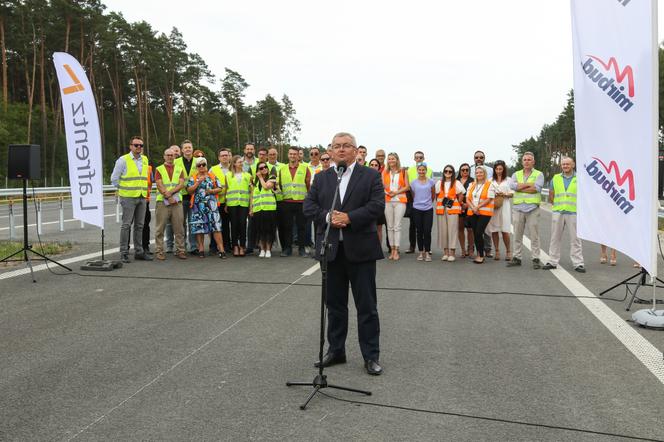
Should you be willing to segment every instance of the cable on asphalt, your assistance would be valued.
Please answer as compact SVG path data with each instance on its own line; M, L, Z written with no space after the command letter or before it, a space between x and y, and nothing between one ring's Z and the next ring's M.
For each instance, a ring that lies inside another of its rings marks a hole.
M474 415L463 413L425 409L395 405L347 399L341 398L325 392L319 389L319 393L331 399L357 405L365 405L383 408L387 408L420 413L441 415L471 419L533 427L574 432L635 440L654 442L664 442L664 440L614 433L591 430L587 429L547 424L535 423L508 419Z

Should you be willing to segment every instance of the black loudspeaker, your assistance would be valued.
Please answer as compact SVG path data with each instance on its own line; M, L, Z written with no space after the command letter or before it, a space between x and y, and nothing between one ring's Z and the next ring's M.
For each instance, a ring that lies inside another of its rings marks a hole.
M8 178L13 179L38 180L41 178L40 145L9 145L8 158Z

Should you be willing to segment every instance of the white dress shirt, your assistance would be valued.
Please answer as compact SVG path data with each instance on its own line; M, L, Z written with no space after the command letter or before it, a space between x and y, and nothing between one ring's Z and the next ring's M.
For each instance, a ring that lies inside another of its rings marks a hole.
M342 175L339 187L339 202L335 207L339 208L344 199L348 185L351 176L355 166L358 163L354 162L347 167L346 171ZM342 229L340 229L340 234L339 241L343 241L343 236ZM330 215L328 214L326 222L330 223ZM336 163L333 167L336 173Z

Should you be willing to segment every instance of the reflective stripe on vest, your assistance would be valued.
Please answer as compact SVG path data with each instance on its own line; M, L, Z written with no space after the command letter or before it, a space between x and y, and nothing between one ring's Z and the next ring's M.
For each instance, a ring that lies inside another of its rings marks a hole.
M295 174L295 179L291 178L290 168L287 166L279 170L283 200L303 201L305 199L307 191L305 182L308 166L303 163L299 164Z
M252 206L254 213L262 211L276 211L277 206L275 196L272 190L266 189L259 190L258 186L256 186L253 191L253 195Z
M553 177L552 183L553 182L554 197L552 210L554 211L563 212L561 211L576 213L577 211L577 179L574 175L566 191L562 174L558 174Z
M540 205L541 201L541 193L527 193L523 192L515 191L513 198L513 205L517 205L523 203ZM517 179L517 184L530 183L535 183L537 179L541 174L540 170L533 169L527 180L524 181L524 176L523 169L516 172L515 175Z
M133 155L129 153L121 157L125 159L126 170L124 175L120 176L119 180L118 195L122 197L136 198L141 197L147 197L148 191L148 157L141 155L142 169L140 173L133 159Z
M242 172L242 179L240 184L238 184L234 173L229 171L226 177L227 190L226 195L226 205L230 207L238 206L245 207L249 207L250 197L250 191L251 175L246 172Z
M417 167L415 166L410 166L407 171L408 175L408 182L410 183L415 180L418 176L417 171ZM431 168L427 166L427 170L426 175L427 178L431 178L433 172Z
M391 172L386 169L382 173L383 183L385 191L385 202L391 202L393 197L389 196L388 192L390 191L391 181ZM403 170L399 172L399 176L398 187L401 188L405 187L405 174ZM407 198L406 193L402 193L397 196L398 200L403 203L407 203Z
M227 183L227 178L221 167L221 165L217 164L210 169L210 172L216 176L219 181L221 186L222 192L218 194L218 201L219 205L226 203Z
M165 165L161 165L157 167L157 173L158 171L162 180L162 183L167 190L170 190L176 187L179 183L179 179L183 172L179 165L173 165L173 173L172 177L169 177ZM156 200L158 202L164 200L164 196L159 191Z
M479 208L479 215L492 216L494 211L494 199L491 199L489 204ZM482 191L480 195L480 202L483 200L489 199L488 194L489 189L491 185L491 181L486 181L483 186ZM474 181L468 189L468 196L472 199L472 194L476 186ZM466 214L472 217L473 213L469 207Z
M457 198L456 191L456 182L450 182L450 188L447 195L447 198L453 200L453 205L451 208L447 208L447 213L452 215L457 214L461 214L462 208L460 203ZM443 201L445 197L444 190L444 183L441 179L440 184L440 191L437 196L436 213L443 216L445 208L443 205Z

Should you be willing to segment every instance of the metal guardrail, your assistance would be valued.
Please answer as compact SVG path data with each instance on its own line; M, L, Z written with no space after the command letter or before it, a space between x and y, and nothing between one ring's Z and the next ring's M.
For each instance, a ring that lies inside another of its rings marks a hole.
M59 194L70 194L70 186L66 186L62 187L46 187L28 188L28 194L32 196L33 190L36 195ZM0 197L11 197L15 196L20 197L22 196L22 188L9 188L5 189L0 189ZM103 185L103 193L109 192L113 192L117 190L113 185Z

